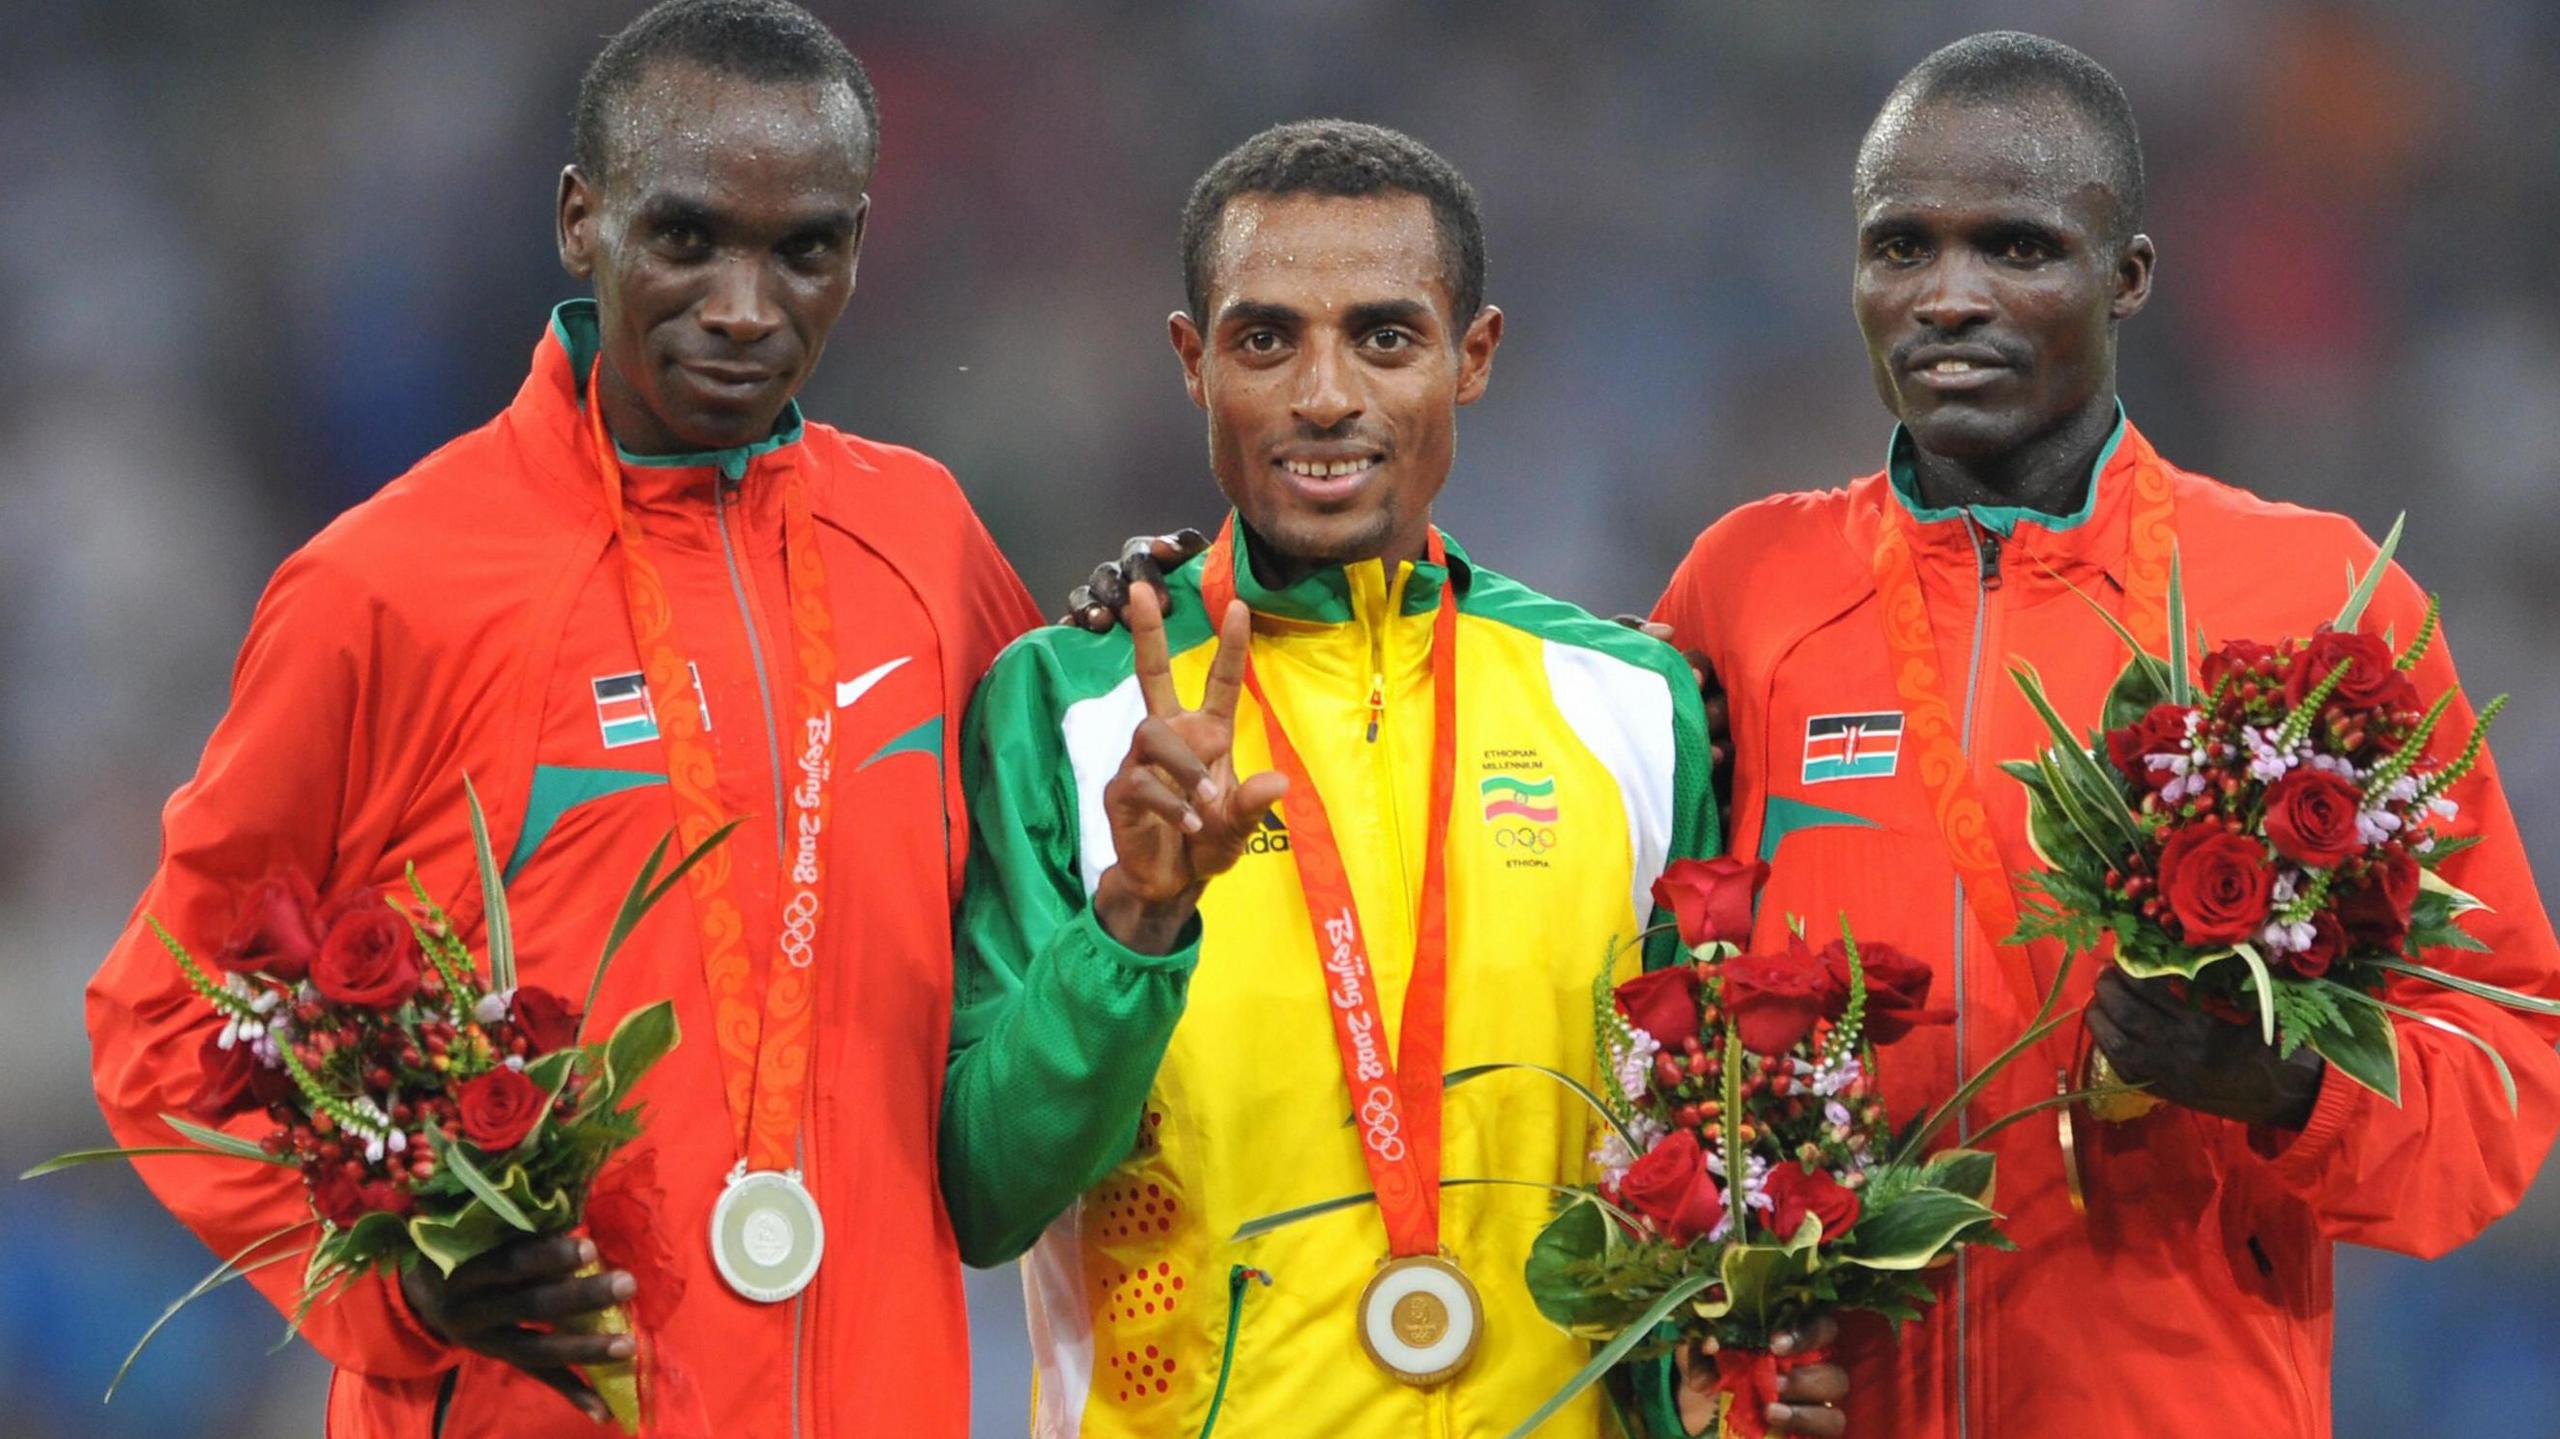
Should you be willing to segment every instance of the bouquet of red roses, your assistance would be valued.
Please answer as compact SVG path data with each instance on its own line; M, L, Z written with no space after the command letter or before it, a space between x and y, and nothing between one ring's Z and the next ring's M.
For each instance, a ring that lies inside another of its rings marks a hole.
M1928 1007L1931 967L1886 943L1855 939L1844 916L1840 937L1816 951L1798 931L1778 954L1745 955L1754 894L1768 866L1724 858L1673 863L1655 885L1656 900L1676 914L1686 960L1611 987L1606 969L1594 990L1602 1085L1585 1096L1605 1119L1596 1184L1568 1193L1532 1248L1525 1279L1541 1313L1568 1333L1602 1342L1591 1363L1513 1433L1525 1436L1616 1362L1665 1355L1695 1336L1716 1340L1721 1434L1757 1439L1781 1369L1819 1356L1772 1357L1770 1336L1828 1311L1865 1310L1907 1321L1934 1297L1921 1272L1970 1244L2008 1248L1991 1205L1995 1160L1980 1149L1927 1147L2001 1069L2058 1025L2059 979L2028 1030L1945 1102L1896 1135L1879 1094L1879 1051L1954 1012ZM1986 1126L1977 1139L2060 1098Z
M181 1143L60 1155L22 1178L99 1160L158 1154L202 1154L298 1169L308 1190L311 1217L253 1241L172 1305L119 1367L117 1385L156 1331L190 1301L227 1280L308 1253L296 1322L335 1287L370 1273L394 1275L424 1261L449 1272L516 1235L564 1232L612 1202L633 1247L648 1243L646 1181L596 1197L598 1172L642 1127L631 1089L679 1040L672 1003L662 1001L627 1015L602 1042L586 1040L584 1010L553 992L517 982L505 894L476 795L469 796L486 922L487 976L411 868L406 900L368 888L321 903L307 877L281 872L246 895L230 936L205 962L150 916L145 917L190 984L223 1022L202 1044L203 1078L185 1117L163 1115ZM666 841L647 860L606 937L585 1008L590 1010L607 964L643 916L727 832L725 828L660 876ZM640 1406L636 1366L624 1362L585 1373L626 1433L637 1432ZM631 1333L631 1317L618 1308L571 1322L587 1332ZM223 1125L250 1114L268 1121L256 1138Z
M2495 1049L2457 1026L2392 1002L2385 985L2395 977L2442 985L2512 1008L2560 1014L2560 1005L2431 967L2422 958L2431 949L2481 950L2457 921L2480 903L2439 876L2441 863L2473 842L2438 828L2456 812L2447 791L2473 769L2505 696L2490 701L2461 752L2439 762L2429 747L2456 692L2424 697L2409 676L2436 632L2435 603L2405 649L2357 628L2401 534L2397 523L2334 621L2308 637L2227 641L2191 669L2182 582L2172 562L2167 657L2150 656L2118 625L2134 658L2107 696L2100 730L2082 738L2062 720L2030 666L2011 673L2055 739L2039 757L2003 766L2029 790L2029 837L2046 870L2026 877L2020 941L2051 937L2077 953L2111 942L2115 964L2135 977L2178 976L2201 1007L2259 1027L2287 1055L2307 1044L2345 1075L2397 1103L2400 1065L2390 1017L2396 1014L2466 1038L2490 1055L2514 1105L2513 1079Z

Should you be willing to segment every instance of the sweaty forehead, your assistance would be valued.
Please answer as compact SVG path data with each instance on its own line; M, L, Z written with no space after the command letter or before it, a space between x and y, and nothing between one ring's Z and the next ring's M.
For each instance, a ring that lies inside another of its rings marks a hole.
M679 62L645 69L614 106L606 128L609 185L631 197L668 186L698 192L707 199L738 189L774 189L802 196L837 195L847 204L868 185L862 167L864 116L848 86L825 81L764 81Z
M2114 201L2106 152L2085 118L2059 97L2027 96L2003 100L1907 103L1899 100L1879 117L1859 155L1853 196L1862 219L1886 209L1995 204L2066 211L2101 221Z
M1427 199L1407 192L1354 197L1245 194L1229 202L1221 214L1207 266L1208 300L1212 315L1235 299L1308 306L1338 306L1398 299L1427 301L1446 314L1453 306L1438 225Z

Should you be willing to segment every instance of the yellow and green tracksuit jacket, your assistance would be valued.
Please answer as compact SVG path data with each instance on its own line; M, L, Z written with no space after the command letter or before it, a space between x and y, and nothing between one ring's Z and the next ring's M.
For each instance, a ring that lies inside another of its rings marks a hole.
M1590 1356L1535 1312L1520 1274L1550 1197L1536 1188L1467 1185L1444 1190L1441 1239L1483 1294L1487 1329L1470 1368L1428 1391L1400 1385L1367 1360L1355 1334L1355 1300L1388 1248L1375 1207L1349 1207L1238 1243L1247 1220L1368 1190L1289 834L1275 815L1233 870L1209 884L1185 946L1162 957L1127 951L1094 921L1088 896L1115 856L1100 797L1143 714L1128 638L1055 627L1022 637L1001 656L975 694L962 747L975 836L958 927L954 1026L941 1132L942 1181L964 1258L984 1266L1023 1254L1037 1382L1033 1434L1171 1439L1214 1426L1226 1439L1502 1436ZM1711 853L1716 831L1703 717L1691 672L1671 648L1475 566L1451 542L1448 567L1362 563L1271 590L1238 550L1236 593L1254 609L1253 664L1325 800L1369 937L1387 1033L1400 1025L1422 873L1433 716L1428 648L1441 584L1460 590L1456 794L1448 849L1450 916L1447 1066L1524 1060L1594 1079L1594 979L1639 969L1628 941L1653 917L1649 886L1667 860ZM1575 1184L1587 1178L1592 1123L1578 1099L1537 1075L1510 1070L1448 1092L1442 1175ZM1197 703L1215 647L1194 561L1170 577L1172 666L1186 703ZM1234 755L1239 774L1271 767L1263 723L1249 694L1241 697ZM1596 1389L1545 1432L1591 1437L1607 1426Z

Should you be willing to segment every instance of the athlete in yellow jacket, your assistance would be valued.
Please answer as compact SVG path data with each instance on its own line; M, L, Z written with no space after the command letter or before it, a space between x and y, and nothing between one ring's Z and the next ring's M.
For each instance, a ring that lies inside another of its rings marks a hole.
M1212 465L1238 516L1230 541L1171 576L1171 621L1133 601L1131 635L1049 629L1017 641L978 688L962 745L975 833L958 941L952 1061L944 1100L943 1183L965 1258L991 1264L1026 1250L1040 1436L1500 1436L1589 1359L1529 1304L1520 1268L1550 1205L1538 1187L1435 1186L1440 1177L1578 1183L1592 1136L1578 1100L1537 1076L1502 1072L1438 1094L1443 1071L1522 1060L1593 1078L1594 979L1634 973L1656 872L1715 844L1703 719L1693 679L1673 650L1477 567L1429 521L1453 454L1454 411L1484 391L1502 320L1481 302L1481 233L1463 180L1409 138L1328 121L1265 132L1219 164L1195 192L1185 228L1191 307L1172 321L1193 399L1209 412ZM1433 1293L1421 1331L1383 1336L1362 1322L1362 1297L1391 1255ZM1379 1188L1389 1196L1239 1239L1255 1218ZM1592 1437L1606 1427L1595 1390L1548 1432ZM1454 1362L1471 1327L1474 1353L1451 1375L1410 1383L1385 1365ZM1438 1256L1469 1276L1480 1307L1471 1321ZM1429 1194L1399 1193L1392 1154L1410 1157Z

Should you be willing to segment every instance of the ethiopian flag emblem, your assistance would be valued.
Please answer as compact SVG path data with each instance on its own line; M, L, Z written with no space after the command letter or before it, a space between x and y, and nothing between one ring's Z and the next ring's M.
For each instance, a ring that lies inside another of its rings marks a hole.
M1552 776L1503 774L1486 777L1480 785L1484 819L1488 822L1514 817L1538 824L1555 824L1559 814L1554 798L1556 785Z

